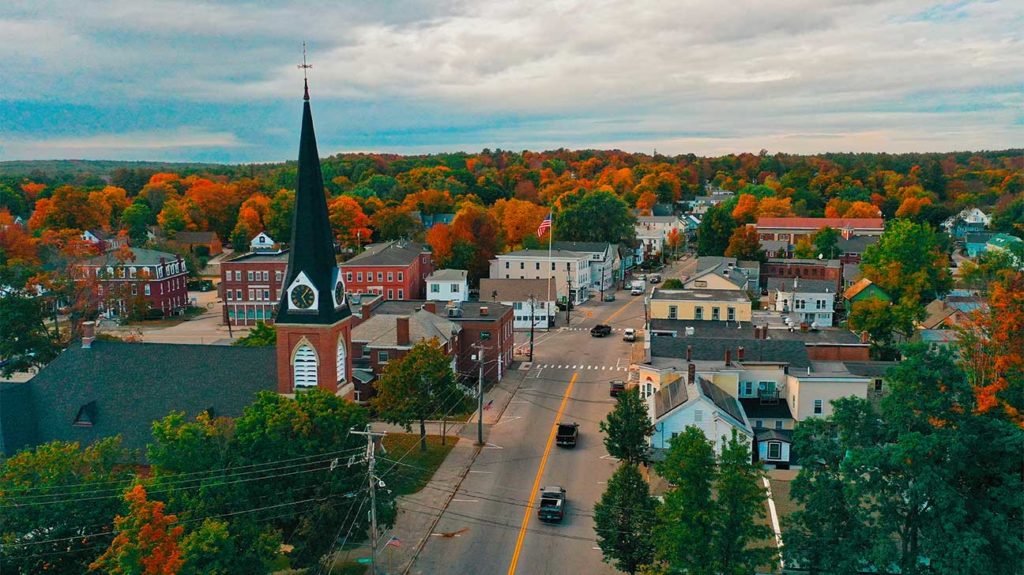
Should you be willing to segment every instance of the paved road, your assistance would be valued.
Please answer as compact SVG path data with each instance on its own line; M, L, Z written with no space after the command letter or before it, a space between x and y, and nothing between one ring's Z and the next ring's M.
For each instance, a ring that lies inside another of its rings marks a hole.
M592 510L617 462L607 457L597 425L614 405L608 394L608 380L625 377L629 344L621 341L620 330L603 339L591 338L586 329L601 321L617 328L642 326L643 300L620 291L616 303L591 302L574 310L570 329L556 329L537 338L535 363L500 420L487 430L487 447L480 452L409 573L426 574L465 573L518 574L615 573L614 569L602 562L593 532ZM548 525L536 520L535 486L560 485L568 490L567 518L562 524ZM556 420L580 423L580 444L572 450L548 446Z

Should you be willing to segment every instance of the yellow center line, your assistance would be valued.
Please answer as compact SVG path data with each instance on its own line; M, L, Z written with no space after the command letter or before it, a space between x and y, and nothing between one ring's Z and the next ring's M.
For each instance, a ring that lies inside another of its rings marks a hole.
M508 571L508 575L514 575L516 571L518 560L526 534L529 521L532 515L534 503L540 488L540 484L546 464L556 436L558 423L561 419L574 385L579 374L574 373L564 394L547 442L535 479L530 497L524 515L511 562Z
M636 298L632 298L624 305L618 310L610 315L605 321L606 323L610 325L612 320L620 314L633 303L638 300ZM646 297L646 293L645 295L642 297Z

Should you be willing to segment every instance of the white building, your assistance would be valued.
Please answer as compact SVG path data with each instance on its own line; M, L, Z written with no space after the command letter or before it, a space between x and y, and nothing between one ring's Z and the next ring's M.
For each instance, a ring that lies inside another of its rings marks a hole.
M427 279L427 300L447 302L452 301L466 301L468 297L467 270L443 269L434 271Z
M832 327L835 303L835 282L827 280L815 280L796 278L782 278L774 277L768 279L767 285L774 310L787 315L794 326L803 323L813 324L819 327Z
M677 217L673 216L638 216L634 225L636 236L639 242L637 255L641 261L653 258L657 253L664 253L668 236L672 230L676 230L681 238L685 238L688 225Z
M554 249L576 252L588 255L591 260L591 287L594 292L614 291L617 278L617 272L621 266L617 245L605 242L579 242L557 241L552 244Z
M574 304L584 303L591 295L591 258L589 254L563 250L521 250L499 255L490 262L490 279L543 279L554 278L559 301L567 297Z
M485 302L498 302L512 307L514 311L513 328L517 330L530 330L532 316L533 330L547 330L553 323L557 310L556 305L557 291L554 279L498 279L482 278L480 284L480 301Z
M753 440L754 434L741 406L736 399L707 380L698 376L691 382L682 374L677 374L677 378L664 386L648 398L648 413L654 425L650 443L655 450L669 449L671 439L691 426L700 428L708 440L712 442L716 453L720 453L725 441L731 437L732 431L736 430L748 445Z
M251 252L277 252L281 251L280 245L276 242L265 232L261 232L253 237L250 243L249 248Z

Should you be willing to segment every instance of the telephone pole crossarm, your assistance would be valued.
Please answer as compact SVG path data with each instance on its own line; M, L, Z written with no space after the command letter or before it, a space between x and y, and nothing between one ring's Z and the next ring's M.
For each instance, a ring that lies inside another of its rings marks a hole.
M373 432L371 424L367 424L364 431L359 431L354 429L349 432L355 435L363 435L367 437L366 457L368 464L368 476L370 497L371 501L370 516L371 523L370 544L371 553L370 560L370 575L376 575L376 556L378 539L376 509L376 488L381 480L375 476L375 439L384 437L386 432Z

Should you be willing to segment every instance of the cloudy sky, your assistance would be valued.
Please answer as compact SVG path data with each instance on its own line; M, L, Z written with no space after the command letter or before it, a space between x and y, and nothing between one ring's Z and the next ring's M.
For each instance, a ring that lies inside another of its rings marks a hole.
M1019 0L941 2L909 0L854 1L802 0L571 1L559 0L386 1L221 2L134 0L9 0L0 5L0 160L65 158L181 160L229 162L278 161L296 156L301 103L301 41L308 41L314 112L321 152L370 151L409 153L484 149L618 148L631 151L717 155L730 152L929 151L996 149L1024 146L1024 3Z

